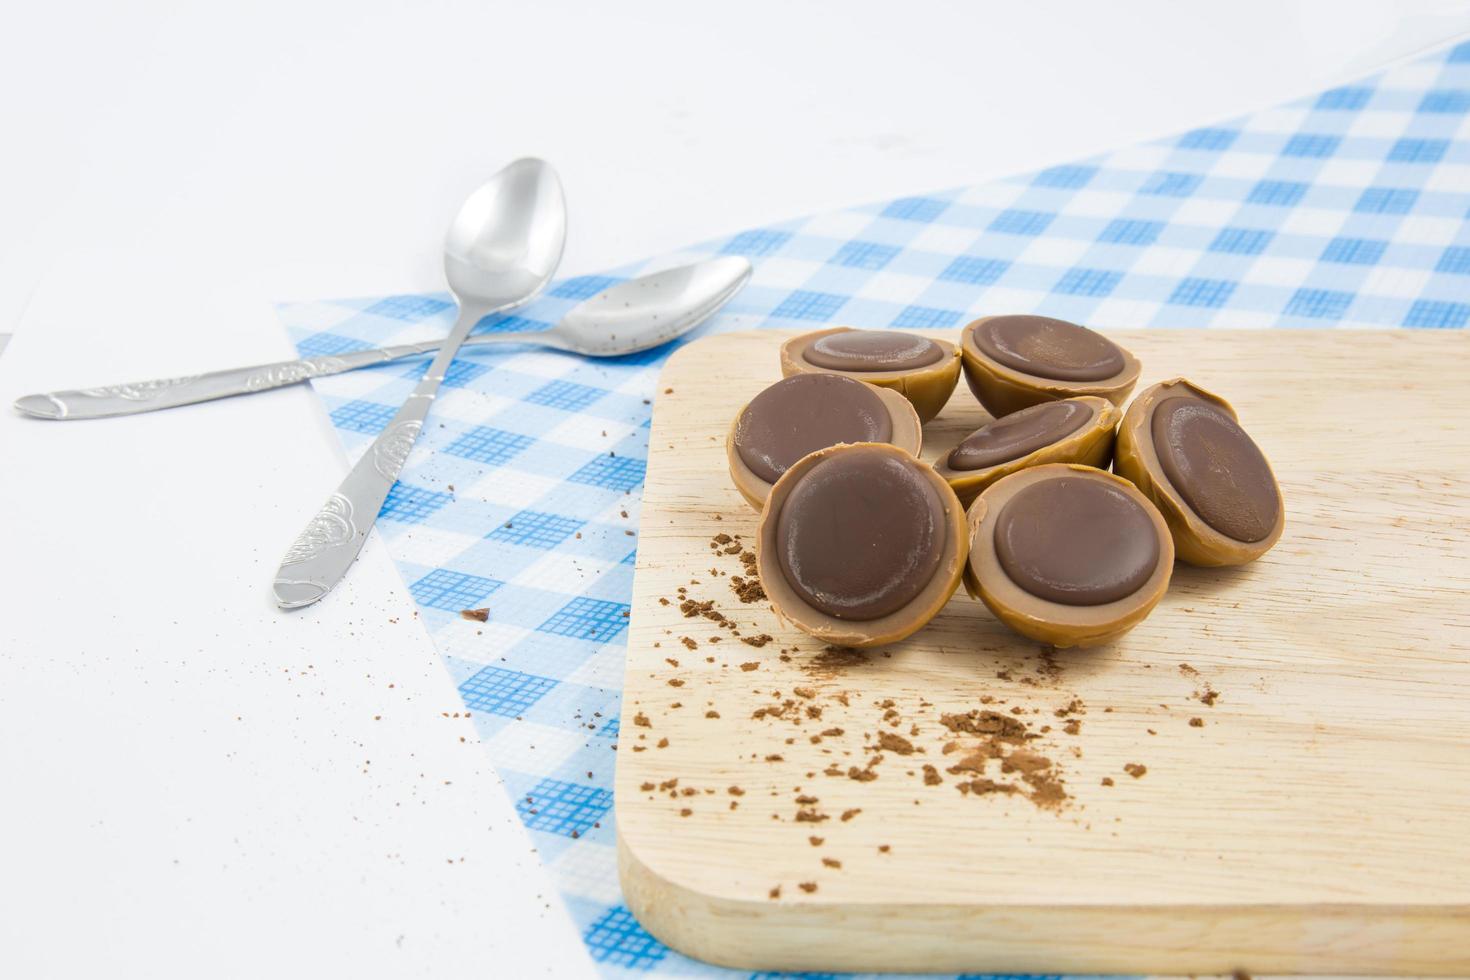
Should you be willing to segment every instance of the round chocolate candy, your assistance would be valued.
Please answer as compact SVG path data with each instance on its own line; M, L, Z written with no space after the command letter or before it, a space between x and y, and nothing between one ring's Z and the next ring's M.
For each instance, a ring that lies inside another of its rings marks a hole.
M921 421L926 422L938 414L953 392L960 373L959 352L952 344L907 331L871 331L840 327L801 335L782 344L780 359L783 376L790 376L803 373L831 373L844 375L899 392L912 403Z
M1230 403L1184 379L1176 378L1147 388L1130 405L1119 432L1115 468L1154 502L1168 523L1180 559L1198 566L1241 565L1261 556L1275 544L1285 528L1284 505L1278 483L1264 454L1240 425Z
M820 336L806 351L806 360L816 366L833 370L859 372L877 372L907 370L931 365L943 359L944 351L936 341L916 334L891 331L847 330Z
M946 484L931 468L897 447L877 443L834 446L803 457L776 482L763 511L757 537L757 572L776 613L802 630L832 644L863 647L893 642L913 633L936 615L956 589L962 575L966 536L963 507Z
M776 526L777 555L785 582L809 605L838 619L868 621L893 613L913 600L933 576L942 555L945 517L942 499L928 476L902 458L874 453L859 453L850 457L829 459L813 467L785 498Z
M1003 315L980 318L963 328L961 348L966 379L974 394L991 414L1000 417L1043 402L1082 396L1098 396L1120 406L1137 381L1140 365L1136 358L1103 335L1082 326L1054 318L1030 315Z
M1122 413L1111 402L1099 397L1089 396L1044 403L1001 417L974 431L934 465L966 506L987 487L1008 474L1032 466L1056 462L1080 463L1091 466L1105 466L1112 455L1114 432Z
M774 484L791 465L811 452L842 443L889 442L916 456L921 449L922 427L913 408L899 393L833 374L807 374L788 377L764 389L737 413L727 436L727 456L733 482L753 508L760 509Z
M1004 623L1025 636L1057 647L1092 646L1116 639L1143 620L1165 594L1172 572L1174 549L1166 522L1151 502L1128 481L1095 468L1073 464L1047 464L1015 472L990 486L971 505L966 518L971 536L965 576L966 586Z
M1154 572L1160 551L1150 514L1119 486L1093 479L1064 476L1032 484L1014 495L996 517L995 546L1000 564L1012 581L1029 593L1054 602L1076 606L1092 606L1116 601L1136 592Z

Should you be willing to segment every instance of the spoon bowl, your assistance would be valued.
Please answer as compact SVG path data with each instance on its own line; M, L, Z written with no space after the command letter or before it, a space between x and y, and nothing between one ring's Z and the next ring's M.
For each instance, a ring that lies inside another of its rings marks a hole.
M566 207L559 179L549 165L539 159L525 158L514 161L469 195L452 221L445 238L445 274L450 289L463 305L472 304L493 310L525 302L545 288L561 259L566 236Z
M468 343L499 342L536 344L594 357L613 357L640 352L669 342L699 326L745 285L752 273L751 264L741 256L726 256L643 275L610 287L573 308L556 325L544 331L473 336Z

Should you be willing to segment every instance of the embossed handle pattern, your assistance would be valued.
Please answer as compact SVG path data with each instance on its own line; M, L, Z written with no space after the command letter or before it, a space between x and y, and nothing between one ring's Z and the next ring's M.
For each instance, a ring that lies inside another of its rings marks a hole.
M36 417L60 420L87 419L140 413L283 387L312 378L335 374L434 350L441 345L440 340L210 372L192 376L115 385L96 388L60 391L24 396L15 403L19 411Z
M452 360L471 328L489 310L464 306L453 329L412 394L287 551L276 574L273 589L278 605L286 609L309 605L326 595L341 579L356 558L414 444Z

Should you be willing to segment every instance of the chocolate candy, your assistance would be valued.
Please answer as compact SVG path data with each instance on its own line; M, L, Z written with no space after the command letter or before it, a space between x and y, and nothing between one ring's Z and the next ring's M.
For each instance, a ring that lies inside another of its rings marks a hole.
M922 428L914 409L899 393L833 374L801 374L784 379L763 390L738 412L727 436L727 454L732 480L750 505L760 510L775 481L794 463L810 452L841 443L889 442L916 456L921 448Z
M849 646L871 646L901 640L927 623L943 607L960 582L966 543L965 513L950 488L930 467L895 446L873 443L840 445L809 454L789 468L773 488L762 514L757 537L757 572L776 613L800 629L827 642Z
M938 343L921 335L888 331L846 330L821 336L806 349L805 359L813 365L834 370L861 372L909 370L934 364L944 359L945 353Z
M1272 548L1284 529L1284 507L1279 486L1264 454L1239 424L1233 408L1226 401L1184 379L1178 378L1146 388L1127 409L1118 439L1115 468L1153 501L1168 522L1180 560L1200 566L1239 565L1253 560Z
M1031 484L1015 494L998 514L994 530L997 558L1011 580L1033 595L1066 605L1093 606L1116 601L1136 592L1154 572L1160 551L1150 514L1118 486L1103 481L1076 477L1060 477Z
M1116 639L1146 617L1165 593L1173 570L1174 548L1167 524L1152 503L1131 483L1099 469L1073 464L1047 464L1015 472L990 486L973 502L966 517L971 536L965 578L968 592L981 599L1001 621L1027 637L1059 647L1092 646Z
M1104 467L1112 455L1115 428L1122 414L1114 404L1100 397L1088 396L1066 400L1046 402L1006 415L972 432L956 448L936 462L936 470L945 479L966 506L983 490L1001 478L1026 467L1055 462L1071 462Z
M776 526L777 554L785 580L799 597L819 611L840 619L867 621L891 614L913 600L933 576L942 555L945 517L942 500L927 475L900 458L874 453L860 453L848 458L830 459L813 467L785 498Z
M899 392L912 403L921 421L926 422L938 414L953 392L959 377L959 352L952 344L905 331L867 331L841 327L800 335L783 344L780 357L783 377L804 373L836 373Z
M1138 380L1140 365L1136 358L1103 335L1068 321L1034 315L1004 315L980 318L963 328L961 346L965 375L973 393L991 414L1000 417L1043 402L1082 396L1098 396L1120 406Z

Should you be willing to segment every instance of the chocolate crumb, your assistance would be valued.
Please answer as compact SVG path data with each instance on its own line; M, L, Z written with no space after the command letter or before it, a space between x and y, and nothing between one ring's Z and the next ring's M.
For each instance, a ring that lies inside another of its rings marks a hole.
M1204 726L1204 720L1200 717L1190 717L1188 724L1192 727L1200 728Z
M842 865L840 861L836 859L828 857L822 857L822 863L826 866L836 869L840 869Z
M1026 726L1023 722L992 711L973 710L966 714L945 714L940 717L941 724L952 731L959 733L995 736L1004 741L1019 741L1026 735Z
M660 739L656 746L658 748L663 748L668 746L669 742L668 738L665 737Z
M799 888L806 893L814 893L818 887L815 882L799 882Z
M685 647L691 650L697 649L698 643L693 639L687 636L679 638Z
M704 717L708 719L717 719L721 717L718 711L710 710L706 712Z
M674 678L667 679L668 686L675 687L682 687L685 683L682 679Z
M651 727L651 722L647 716L641 712L637 712L634 717L634 725L640 727Z
M780 886L776 886L771 888L768 894L768 898L772 900L777 900L780 898L781 892Z
M889 732L880 732L878 739L878 744L881 749L905 756L913 754L915 750L911 742L902 736Z
M938 785L943 782L942 778L939 774L935 766L928 764L924 764L922 768L924 775L923 780L925 785Z
M840 815L839 819L843 822L849 821L862 812L860 808L851 808L843 811Z
M808 839L810 844L814 847L820 846L824 843L825 839L821 837L812 835Z
M741 602L748 604L767 600L767 596L760 582L754 578L747 578L740 576L731 576L731 590Z
M877 846L880 853L890 853L892 846L885 844Z
M1101 785L1103 786L1110 787L1114 785L1114 780L1110 777L1103 777L1101 780Z
M1141 778L1147 772L1147 768L1144 764L1130 763L1124 765L1124 771L1134 778Z
M753 671L759 668L759 662L744 662L739 665L741 670L747 672Z
M490 611L488 607L473 609L464 609L459 612L462 619L481 622L488 622Z
M747 636L741 637L741 642L756 648L762 647L773 640L773 637L768 634L763 633L756 636Z

